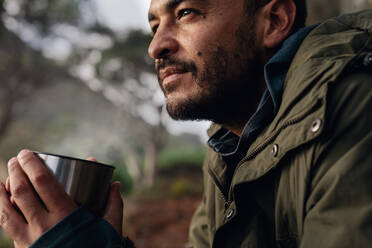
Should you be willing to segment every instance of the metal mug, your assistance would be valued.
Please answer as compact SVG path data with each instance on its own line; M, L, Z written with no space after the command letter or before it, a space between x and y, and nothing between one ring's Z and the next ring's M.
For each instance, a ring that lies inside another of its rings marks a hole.
M114 167L96 162L69 157L65 156L46 153L34 152L51 171L56 177L59 182L64 188L68 195L79 205L83 205L98 216L102 216L106 202L112 178Z

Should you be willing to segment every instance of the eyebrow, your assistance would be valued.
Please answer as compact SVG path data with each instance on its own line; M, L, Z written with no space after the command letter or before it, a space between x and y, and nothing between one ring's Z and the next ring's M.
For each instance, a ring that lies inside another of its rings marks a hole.
M205 3L209 1L207 0L170 0L166 3L166 7L168 10L172 10L174 9L183 2L192 1L196 2L200 2ZM154 14L150 12L148 15L148 21L150 22L157 18Z
M180 4L185 1L189 1L187 0L170 0L166 5L168 9L174 9Z

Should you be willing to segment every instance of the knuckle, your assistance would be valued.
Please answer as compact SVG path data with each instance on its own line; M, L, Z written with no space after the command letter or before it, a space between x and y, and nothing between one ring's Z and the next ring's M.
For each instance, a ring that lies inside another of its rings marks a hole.
M14 164L18 163L18 161L17 157L11 157L13 158L9 159L8 164L8 166L10 166Z
M26 194L29 190L29 186L25 182L21 182L15 186L12 190L11 192L12 196L16 199L21 197Z
M26 165L26 166L32 162L34 158L33 154L32 153L28 153L26 154L22 157L22 158L20 162L24 165Z
M8 164L8 168L9 174L13 173L20 168L18 168L19 165L17 161L12 159L13 160L10 160Z
M33 183L38 184L36 185L41 185L48 184L48 183L50 180L50 175L43 172L38 172L40 173L36 173L32 178Z

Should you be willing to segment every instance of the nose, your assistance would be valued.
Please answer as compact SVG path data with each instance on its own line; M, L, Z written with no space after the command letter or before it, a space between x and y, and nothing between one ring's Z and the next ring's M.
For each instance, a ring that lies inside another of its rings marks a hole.
M173 54L177 52L179 46L177 41L172 33L171 29L164 28L160 29L160 27L159 27L152 40L149 46L148 50L148 54L154 59L158 59L166 57Z

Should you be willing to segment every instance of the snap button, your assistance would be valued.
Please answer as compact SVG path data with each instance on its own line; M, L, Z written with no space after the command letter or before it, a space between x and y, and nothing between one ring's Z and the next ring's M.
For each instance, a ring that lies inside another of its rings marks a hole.
M322 123L322 120L318 118L319 119L314 120L311 126L311 131L315 133L315 132L319 131L320 128Z
M229 203L225 202L224 206L225 208L226 211L229 207Z
M277 144L274 144L271 151L274 157L276 157L278 155L279 147Z
M233 216L234 212L234 209L229 209L227 212L226 218L227 217L229 219Z
M368 53L364 58L363 63L363 65L367 67L372 64L372 53Z

